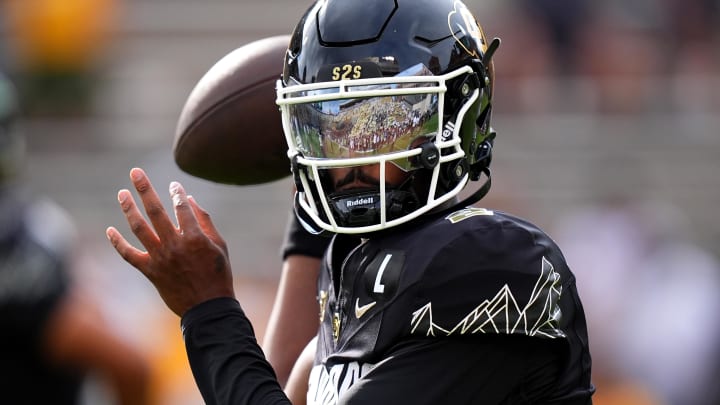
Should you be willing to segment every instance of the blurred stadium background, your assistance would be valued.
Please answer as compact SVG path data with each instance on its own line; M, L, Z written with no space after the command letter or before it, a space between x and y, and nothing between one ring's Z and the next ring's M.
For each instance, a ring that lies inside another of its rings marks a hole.
M580 294L585 295L596 368L597 404L716 404L720 360L717 316L720 243L720 21L720 2L713 0L592 1L588 0L467 0L489 36L500 36L504 42L497 54L494 124L497 131L493 189L483 205L524 215L547 230L566 250L569 262L578 274ZM95 295L118 330L147 351L156 368L157 404L202 404L186 364L177 318L168 313L150 285L116 255L103 234L108 224L128 229L115 200L117 189L129 187L128 172L134 165L145 168L161 192L171 180L179 180L211 213L229 243L240 299L262 335L280 268L279 248L289 208L290 179L260 186L238 187L217 184L186 175L174 164L171 150L176 121L189 91L213 63L238 46L263 37L289 33L310 1L284 0L2 0L0 12L0 68L11 76L20 90L29 158L25 175L34 191L58 201L75 219L79 233L76 277ZM108 403L102 386L88 385L87 404Z

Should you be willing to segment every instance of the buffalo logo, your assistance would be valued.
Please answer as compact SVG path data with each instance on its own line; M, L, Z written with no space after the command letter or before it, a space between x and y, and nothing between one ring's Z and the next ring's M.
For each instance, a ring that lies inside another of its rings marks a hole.
M474 46L468 45L468 38L470 38L477 44L475 45L484 52L486 48L486 43L481 29L472 14L463 3L459 1L455 1L453 10L448 15L448 26L452 35L460 46L470 55L477 58L482 58L477 53ZM456 16L461 17L462 23L458 22Z

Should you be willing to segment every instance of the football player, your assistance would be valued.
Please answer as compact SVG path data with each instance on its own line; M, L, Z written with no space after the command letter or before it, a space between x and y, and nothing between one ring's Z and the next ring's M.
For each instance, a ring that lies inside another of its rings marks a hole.
M500 40L489 41L465 4L456 0L429 0L406 3L383 0L356 2L325 0L316 2L301 19L291 39L277 92L297 192L295 196L296 215L307 232L334 234L325 254L317 285L319 327L306 397L309 404L411 403L416 404L592 404L591 364L584 314L572 275L558 246L537 226L512 214L473 207L490 189L490 164L495 134L490 124L494 76L492 58ZM207 214L176 181L170 187L178 227L171 222L144 171L133 168L131 176L153 226L146 222L128 189L119 191L119 201L133 232L147 249L147 254L133 247L111 226L106 234L122 257L151 279L169 307L181 317L188 357L202 395L208 404L288 403L254 336L252 326L235 299L226 245ZM480 185L463 200L458 194L474 180Z
M39 404L76 405L84 403L83 389L91 378L96 378L109 389L107 399L119 405L145 405L151 403L151 378L150 365L143 353L120 336L105 322L95 300L86 295L74 280L71 265L74 261L75 225L65 210L49 199L34 195L24 181L23 172L27 159L19 100L14 84L0 71L0 325L0 404Z

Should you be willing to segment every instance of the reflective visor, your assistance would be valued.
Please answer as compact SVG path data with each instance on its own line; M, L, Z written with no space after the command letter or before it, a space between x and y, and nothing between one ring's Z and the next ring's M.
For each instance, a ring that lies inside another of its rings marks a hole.
M287 105L292 142L305 158L322 159L355 158L371 157L405 151L415 148L426 140L435 138L440 126L438 108L439 92L437 87L429 91L428 82L395 82L391 83L364 85L348 85L342 93L335 87L297 92L296 97L320 98L321 100ZM392 162L405 171L415 168L412 158L403 157ZM411 72L413 76L432 75L421 65ZM354 94L363 93L363 97L348 97ZM379 93L383 95L368 96Z

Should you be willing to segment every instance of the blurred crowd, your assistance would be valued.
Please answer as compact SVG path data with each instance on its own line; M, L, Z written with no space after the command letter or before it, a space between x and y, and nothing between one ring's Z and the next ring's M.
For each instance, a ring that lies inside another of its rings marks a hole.
M630 188L617 199L604 198L566 213L548 230L564 248L569 264L577 276L580 294L584 298L590 332L595 382L598 388L595 405L720 405L720 391L714 382L720 375L720 264L715 256L720 249L695 242L691 223L682 208L647 198L634 198ZM495 110L504 114L561 113L575 112L637 116L652 114L720 114L720 1L716 0L513 0L467 0L467 4L483 19L486 33L501 37L504 43L495 60L499 84ZM103 52L115 35L123 35L119 10L142 0L0 0L0 69L15 82L26 119L48 114L58 116L90 114L103 71ZM152 365L152 395L159 404L189 404L196 400L192 384L175 318L165 316L160 302L151 299L152 291L121 264L113 266L87 253L80 264L85 268L99 268L116 273L116 292L103 295L112 316L130 324L141 321L156 328L157 335L132 335L129 339ZM265 315L274 287L264 283L255 314ZM101 275L97 269L82 277L110 291L107 274ZM245 294L254 294L245 284L237 290ZM720 127L707 136L718 137ZM510 202L520 207L531 202ZM500 201L490 193L490 203Z
M560 78L565 87L558 97L574 96L584 102L579 105L568 101L559 107L588 107L600 112L636 112L651 109L704 108L711 111L720 108L720 97L696 78L711 79L716 87L720 68L720 7L718 0L646 0L632 1L612 0L600 2L587 0L468 0L468 4L483 20L487 33L500 35L508 44L498 55L498 74L508 82ZM68 109L89 102L98 60L113 35L122 35L121 10L140 0L3 0L3 18L0 26L10 40L3 43L4 54L12 57L12 62L2 64L21 77L25 96L40 110L44 108ZM510 88L501 94L504 110L548 108L547 103L536 103L532 96ZM580 88L568 88L576 78L584 78Z
M619 198L584 207L568 213L553 229L554 236L563 247L568 263L575 272L587 319L593 358L593 379L597 389L595 404L631 405L678 404L710 405L720 403L720 391L715 383L720 371L720 319L716 315L720 309L720 261L688 240L688 222L680 209L657 201L638 202Z
M498 54L498 74L510 81L524 82L516 89L508 90L503 108L538 111L556 108L571 111L581 109L603 113L635 113L685 110L716 111L720 108L720 97L707 86L717 88L720 69L720 2L713 0L651 0L631 1L613 0L600 2L587 0L517 0L499 8L504 15L496 24L490 18L489 33L497 33L512 44ZM548 101L547 90L556 97ZM483 2L477 2L477 8L483 8ZM529 80L536 85L526 86Z

